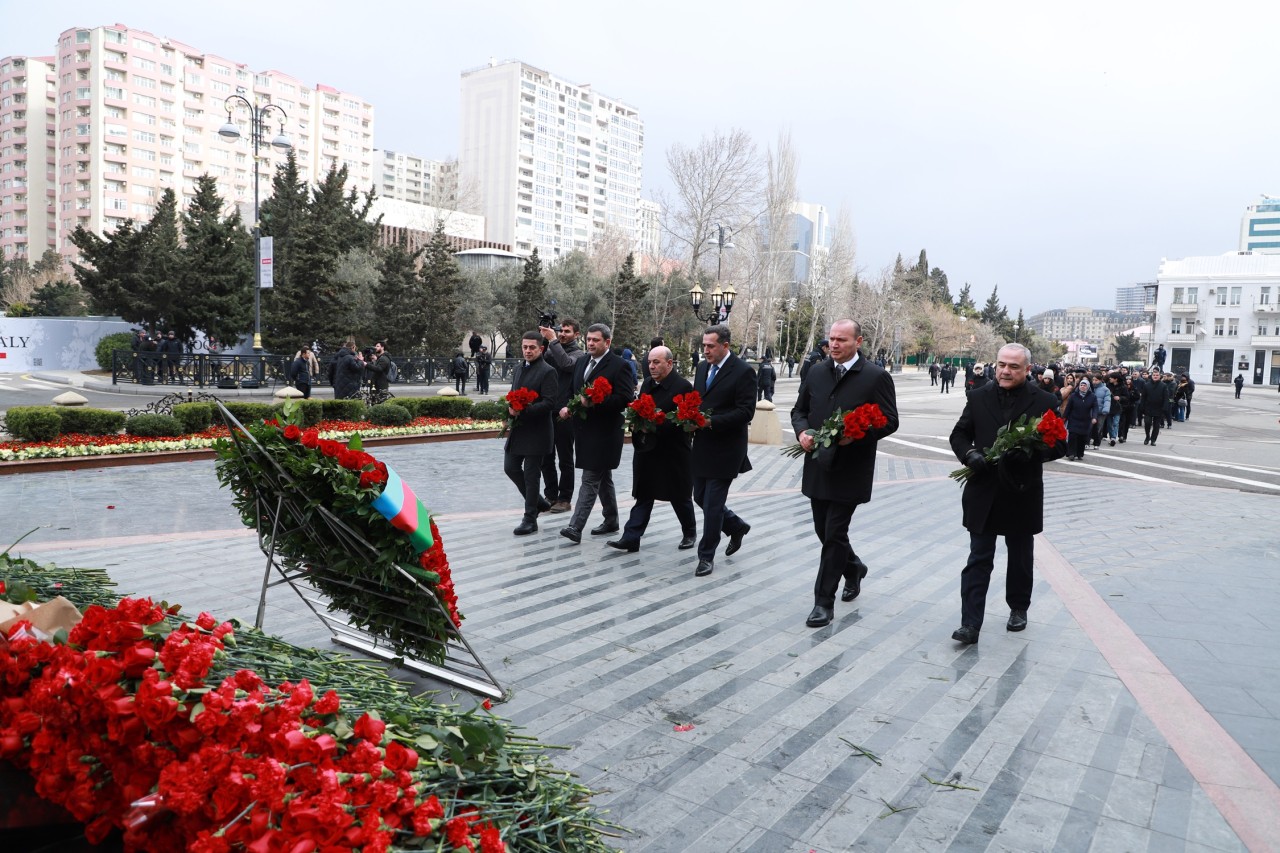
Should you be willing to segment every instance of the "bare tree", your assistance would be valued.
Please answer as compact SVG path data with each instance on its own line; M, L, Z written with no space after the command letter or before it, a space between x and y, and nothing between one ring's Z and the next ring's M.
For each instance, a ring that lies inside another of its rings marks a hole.
M745 337L754 337L757 351L763 355L767 346L774 343L774 322L779 313L781 301L792 296L791 288L795 280L795 269L793 208L797 199L798 165L790 133L779 133L775 147L766 152L765 165L766 179L762 214L757 221L756 238L749 244L757 257L747 284L746 293L748 313L745 318Z
M810 277L804 290L813 308L805 351L810 351L834 319L849 317L860 321L855 298L858 282L856 267L856 245L851 216L847 206L842 206L835 217L829 249L812 258Z

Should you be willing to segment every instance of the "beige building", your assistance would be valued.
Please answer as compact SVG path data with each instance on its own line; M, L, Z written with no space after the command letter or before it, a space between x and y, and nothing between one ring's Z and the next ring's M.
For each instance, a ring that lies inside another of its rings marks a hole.
M55 181L56 163L56 140L48 130L57 106L56 80L52 58L14 56L0 59L0 260L24 258L34 263L57 239L57 205Z

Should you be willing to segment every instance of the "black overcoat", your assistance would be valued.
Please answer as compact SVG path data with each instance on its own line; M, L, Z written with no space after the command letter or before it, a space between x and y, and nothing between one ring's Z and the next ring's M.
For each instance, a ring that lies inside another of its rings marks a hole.
M1043 494L1042 463L1066 455L1066 441L1060 441L1031 460L1021 481L1027 487L1021 492L1003 483L995 469L990 468L969 478L964 487L962 502L964 527L975 533L1003 535L1040 533L1043 529ZM1027 382L1018 390L1009 417L1002 416L998 395L999 385L993 382L967 393L966 406L950 435L950 444L958 460L963 463L969 451L976 449L984 452L994 444L999 428L1025 415L1035 418L1057 407L1060 398Z
M623 411L634 398L635 384L631 367L620 357L608 352L600 360L590 378L591 382L602 375L611 383L612 391L602 403L586 410L586 418L571 415L575 445L575 467L595 471L616 469L620 464L623 442ZM584 376L591 360L589 356L578 360L574 367L571 397L577 395L586 383Z
M692 496L691 435L675 424L673 418L650 433L635 434L632 438L633 456L633 498L664 501L678 501ZM643 383L639 393L652 395L657 408L670 414L676 409L673 397L693 391L693 385L672 371L660 385L647 377Z
M354 398L359 393L364 373L364 366L349 348L343 347L337 352L333 387L335 399L343 399Z
M737 355L727 355L710 389L706 387L710 361L699 361L693 385L702 398L701 410L709 415L709 427L696 431L693 446L693 476L708 479L733 479L740 473L752 470L747 453L749 424L754 416L757 396L755 371Z
M506 452L518 455L546 455L554 452L554 433L555 399L558 388L557 371L541 356L530 365L520 362L513 376L512 389L527 388L537 392L538 397L524 409L509 430L504 448Z
M835 410L851 411L864 404L871 403L878 405L888 422L885 427L873 430L864 438L835 449L834 462L829 469L810 453L805 456L801 492L809 498L851 504L867 503L871 498L878 440L894 433L899 427L895 386L888 371L860 356L842 377L837 378L834 362L829 358L814 364L802 383L796 403L791 413L791 421L797 437L806 430L819 428Z

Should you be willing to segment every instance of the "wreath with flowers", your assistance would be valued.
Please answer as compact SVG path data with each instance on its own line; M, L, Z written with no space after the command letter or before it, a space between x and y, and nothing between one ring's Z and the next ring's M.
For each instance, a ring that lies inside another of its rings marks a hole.
M246 525L258 530L263 550L275 554L287 572L301 574L328 599L329 612L342 611L352 626L386 642L395 652L438 665L445 659L446 643L463 621L438 526L412 490L384 463L363 450L358 433L345 443L320 437L316 430L297 425L298 407L286 403L279 419L240 427L249 437L237 433L238 424L231 424L233 438L216 444L218 480L231 491L232 501Z

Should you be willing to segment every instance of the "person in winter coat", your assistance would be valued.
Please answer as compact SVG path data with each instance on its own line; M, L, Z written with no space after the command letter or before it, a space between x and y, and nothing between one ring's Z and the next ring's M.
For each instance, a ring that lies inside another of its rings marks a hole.
M1083 459L1086 446L1093 427L1097 424L1099 403L1087 378L1080 378L1075 390L1066 400L1063 417L1068 431L1068 454L1066 458L1070 461Z
M458 350L452 360L450 372L455 381L455 388L459 394L465 394L468 369L466 361L462 351Z
M333 376L334 399L353 399L359 395L365 371L365 363L356 346L354 339L349 338L346 344L339 350L335 360Z
M1120 423L1123 417L1124 408L1128 405L1128 393L1121 381L1121 374L1113 373L1108 376L1106 384L1110 397L1110 404L1105 425L1110 447L1115 445L1119 436ZM1104 430L1100 427L1099 432L1100 436Z
M1097 421L1091 433L1093 447L1099 447L1107 427L1111 412L1112 401L1110 389L1100 376L1094 376L1091 382L1093 392L1098 400Z
M1153 368L1150 373L1150 379L1143 391L1142 411L1144 415L1145 445L1155 446L1162 425L1165 421L1167 407L1172 397L1172 387L1164 381L1160 368Z

